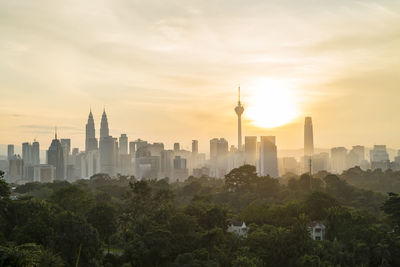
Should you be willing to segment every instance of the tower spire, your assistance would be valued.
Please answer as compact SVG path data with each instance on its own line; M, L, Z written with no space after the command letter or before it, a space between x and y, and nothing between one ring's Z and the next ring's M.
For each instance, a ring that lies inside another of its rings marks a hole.
M240 99L240 85L239 83L238 92L238 100L239 106L241 102Z
M55 139L57 139L57 126L55 126Z
M235 112L238 118L238 150L241 151L242 149L242 135L241 118L242 113L243 115L244 109L244 108L242 104L241 105L240 96L240 86L239 84L238 91L238 104L235 108Z

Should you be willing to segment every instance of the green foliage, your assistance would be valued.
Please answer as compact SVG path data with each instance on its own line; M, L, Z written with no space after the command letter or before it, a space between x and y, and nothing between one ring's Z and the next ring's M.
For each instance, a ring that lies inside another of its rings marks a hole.
M400 266L400 238L398 228L400 221L399 195L389 194L388 198L382 194L353 187L348 181L360 181L358 176L373 175L359 170L350 171L341 176L320 173L312 177L291 175L284 181L268 177L259 177L254 166L246 165L231 171L223 180L204 176L200 178L190 177L185 181L169 183L168 179L144 181L139 181L132 177L119 176L112 178L103 174L94 175L90 180L79 180L72 184L65 182L41 183L28 183L17 187L15 191L23 195L17 200L11 200L9 187L4 181L0 203L0 266L75 266L80 251L79 266L286 266ZM315 219L326 225L325 241L315 241L310 238L309 225ZM226 231L229 224L243 222L249 226L246 238ZM393 178L394 173L383 173Z

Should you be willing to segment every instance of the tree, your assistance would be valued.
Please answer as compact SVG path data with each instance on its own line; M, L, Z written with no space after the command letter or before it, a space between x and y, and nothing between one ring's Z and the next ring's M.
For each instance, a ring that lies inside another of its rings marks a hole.
M250 189L252 183L257 177L256 167L251 165L243 165L242 167L236 168L232 170L226 175L225 176L225 185L228 190L234 192L246 191Z
M400 198L399 194L392 193L388 193L389 197L384 203L382 207L382 209L385 213L389 215L389 217L393 223L396 228L397 231L399 231L400 223Z
M90 224L96 228L99 234L101 239L106 243L109 251L110 239L112 235L116 232L117 226L117 214L115 208L108 204L100 203L102 204L98 204L91 209L87 215L87 220Z

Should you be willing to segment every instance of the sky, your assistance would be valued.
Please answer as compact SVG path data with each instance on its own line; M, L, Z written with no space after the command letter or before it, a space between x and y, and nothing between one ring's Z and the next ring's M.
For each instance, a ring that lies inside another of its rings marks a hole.
M191 139L199 139L201 151L207 151L210 138L225 137L232 145L237 143L237 118L233 110L237 102L237 88L240 84L245 111L243 117L243 135L276 135L279 149L299 148L303 147L303 124L305 116L312 116L314 124L315 146L323 148L341 146L385 144L394 148L400 148L400 112L398 107L400 96L400 1L308 0L231 0L227 1L215 0L145 0L63 0L0 0L0 144L16 144L37 139L44 150L48 147L54 134L54 127L58 126L58 137L72 138L72 146L84 148L85 127L90 107L93 112L98 136L103 107L107 112L111 135L118 136L125 132L131 140L139 138L154 142L164 142L169 149L173 142L180 142L183 148L190 148Z

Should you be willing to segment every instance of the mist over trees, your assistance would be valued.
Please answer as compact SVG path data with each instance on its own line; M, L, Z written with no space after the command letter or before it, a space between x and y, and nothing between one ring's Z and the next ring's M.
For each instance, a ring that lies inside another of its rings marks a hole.
M261 177L257 175L254 166L246 165L233 170L221 180L204 176L200 178L191 177L181 182L169 183L168 179L139 181L132 177L118 176L113 178L100 174L94 176L89 180L80 180L72 184L65 182L43 183L30 183L18 186L13 190L0 178L0 266L256 266L400 266L400 196L395 193L386 194L359 188L349 184L360 180L368 173L351 170L339 176L323 173L311 177L306 174L299 177L276 179L267 176ZM321 221L326 227L326 239L322 241L311 240L309 228L313 221ZM247 237L227 232L229 224L242 224L244 221L248 227ZM393 177L388 173L382 173L386 177Z

